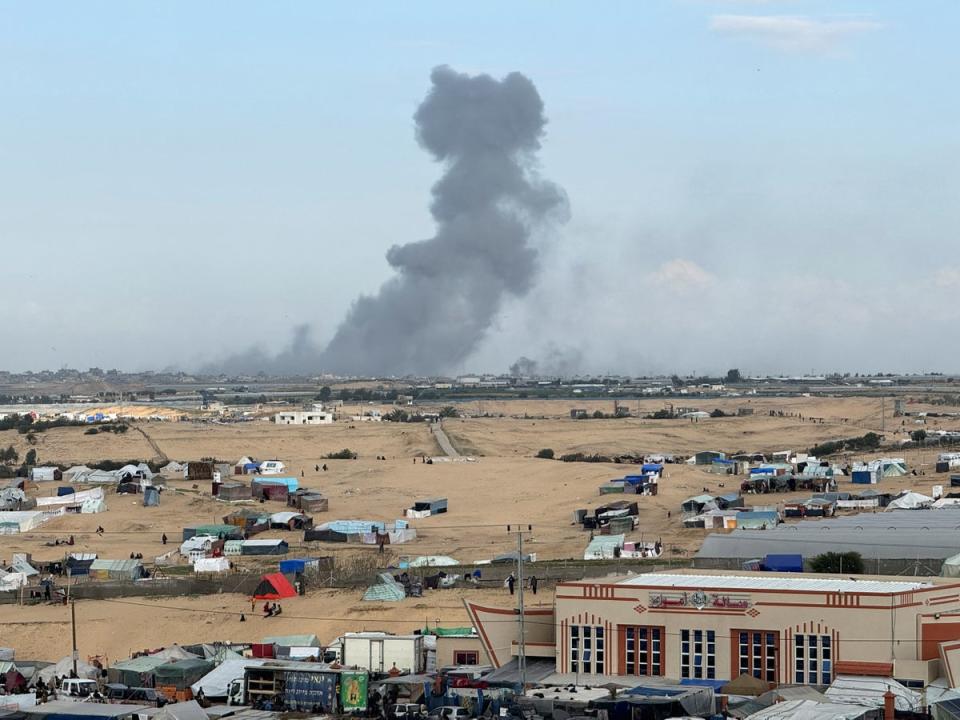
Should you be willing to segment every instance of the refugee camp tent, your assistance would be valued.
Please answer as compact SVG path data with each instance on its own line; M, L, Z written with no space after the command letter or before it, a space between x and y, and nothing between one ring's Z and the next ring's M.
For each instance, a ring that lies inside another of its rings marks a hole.
M735 679L727 683L720 688L720 692L724 694L732 695L758 696L770 689L770 683L764 681L749 674L742 673Z
M215 665L211 662L197 658L191 658L170 662L156 667L153 672L157 687L173 687L180 691L188 688L207 674Z
M921 694L890 678L838 675L824 693L830 702L841 703L851 703L882 708L884 704L884 695L888 690L895 695L895 710L900 711L919 711L921 704Z
M736 516L737 528L762 529L774 528L779 522L779 517L777 511L745 511L738 512Z
M277 540L266 539L262 540L245 540L241 541L241 555L283 555L287 554L289 548L288 543L282 540Z
M309 528L312 524L312 519L301 513L289 511L281 511L270 515L269 524L272 529L279 529L292 530Z
M701 512L704 506L714 500L713 496L703 494L689 498L681 504L681 510L684 512L693 512L697 513Z
M144 569L141 560L131 559L110 560L106 559L97 559L91 564L89 574L97 580L135 580L144 576Z
M143 503L143 507L154 507L160 505L160 495L158 487L148 486L144 488Z
M398 582L388 573L380 573L377 577L378 579L377 583L368 587L362 598L365 601L402 601L406 596L406 592L403 585Z
M198 558L193 562L194 573L220 573L229 572L230 568L230 562L226 557L220 556L221 557L203 558Z
M172 663L175 660L190 660L201 656L184 649L178 645L175 644L154 653L150 653L150 657L157 657Z
M17 591L21 587L28 584L27 574L15 572L4 573L0 572L0 592L10 592Z
M183 464L175 461L171 461L159 469L161 474L167 476L178 476L183 475L185 468Z
M281 573L288 574L302 573L310 569L316 570L320 568L321 561L329 562L332 558L300 558L284 559L279 562L279 569Z
M408 564L409 568L424 567L432 567L455 566L460 565L457 560L449 556L437 555L439 556L420 556L411 560Z
M275 573L262 576L261 581L255 590L253 595L254 599L273 600L295 597L297 594L296 590L287 578L282 573Z
M66 656L56 663L48 666L42 669L37 673L38 677L46 683L52 680L56 677L71 677L73 670L73 661L72 657ZM97 679L100 675L100 669L83 661L78 659L77 662L77 676L81 678L92 679Z
M916 492L909 491L898 497L889 503L887 507L887 511L902 509L919 509L928 507L933 503L933 498Z
M206 713L196 700L189 700L189 701L167 704L157 712L151 716L150 720L209 720Z
M941 576L953 578L960 577L960 553L944 560L941 570Z
M317 636L313 634L296 634L298 635L274 636L266 637L262 639L262 644L271 644L283 647L321 647L321 644Z
M231 683L235 680L242 680L245 675L245 667L258 667L266 663L267 659L243 658L237 659L227 659L193 684L191 689L195 696L202 690L203 694L209 699L219 699L227 697Z
M153 673L154 669L168 662L167 658L146 656L142 656L116 663L108 668L107 676L110 683L121 683L130 687L150 687L154 686Z
M599 535L594 537L589 543L584 553L584 560L605 559L609 559L617 557L623 546L625 538L624 534L618 534L614 535Z

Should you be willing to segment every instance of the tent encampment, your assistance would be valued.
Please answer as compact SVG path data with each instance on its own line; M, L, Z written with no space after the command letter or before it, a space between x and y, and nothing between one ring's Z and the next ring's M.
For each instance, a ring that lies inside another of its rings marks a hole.
M933 498L916 492L909 491L898 497L889 503L887 507L887 511L902 509L918 509L928 507L933 502Z
M183 690L189 687L210 672L215 665L211 662L197 658L173 661L159 666L154 669L154 677L157 686L171 686L179 690Z
M261 581L254 592L253 598L260 600L274 600L295 597L297 593L294 587L281 572L262 576Z
M234 680L243 680L245 673L245 668L261 666L268 661L265 659L241 658L226 660L192 685L191 689L195 695L201 690L207 698L226 698L231 684Z
M73 661L72 657L66 656L56 663L39 670L38 677L46 682L52 681L55 677L71 677L73 670ZM81 678L96 679L100 676L100 669L81 660L77 660L77 676Z

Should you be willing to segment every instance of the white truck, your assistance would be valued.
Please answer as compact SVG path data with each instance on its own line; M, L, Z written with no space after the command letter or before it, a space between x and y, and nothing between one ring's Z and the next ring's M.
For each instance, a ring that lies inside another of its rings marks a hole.
M424 672L426 667L426 654L423 635L395 635L383 632L361 632L357 633L347 633L339 639L340 651L340 663L348 667L356 667L373 672L388 672L394 667L403 672L416 674Z

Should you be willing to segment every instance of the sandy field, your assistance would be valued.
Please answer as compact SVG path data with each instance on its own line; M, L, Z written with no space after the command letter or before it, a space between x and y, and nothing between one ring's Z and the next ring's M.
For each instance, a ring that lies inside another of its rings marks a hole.
M439 452L427 425L339 422L331 426L277 426L263 421L232 425L150 422L137 423L169 458L182 461L210 457L232 462L243 456L283 460L304 486L321 490L330 500L330 511L314 516L317 523L338 519L395 520L415 499L439 495L449 498L449 513L412 522L419 534L416 542L392 548L384 560L433 554L450 555L463 563L483 560L515 548L515 537L507 533L506 525L532 525L526 548L540 559L581 558L590 536L571 523L574 509L594 507L622 496L598 496L598 485L632 471L632 465L573 463L535 459L535 451L549 446L558 455L569 452L601 453L658 452L686 455L699 450L748 451L805 450L816 443L881 429L879 399L730 399L693 403L704 409L753 407L755 415L701 420L570 420L569 409L574 406L613 412L613 402L525 401L461 405L461 411L487 415L443 421L453 444L476 457L474 462L413 463L415 457ZM124 558L139 551L148 561L179 542L183 526L218 521L233 508L210 498L209 488L173 479L158 508L142 508L139 497L108 494L106 514L62 517L27 535L0 537L0 558L8 561L13 552L30 552L37 560L61 560L64 548L46 546L55 539L75 535L74 551L96 552L101 558ZM206 639L245 638L250 625L230 627L237 620L214 611L242 611L243 599L220 596L152 602L153 610L110 602L83 602L85 647L115 655L136 647L197 639L193 627ZM627 496L640 502L640 526L630 540L663 540L668 558L688 558L699 546L705 531L681 528L679 506L685 498L705 491L718 494L738 490L739 478L715 476L690 465L669 465L657 497ZM464 619L457 590L383 609L359 603L359 593L326 591L293 602L275 632L307 631L293 615L350 618L344 624L310 625L324 642L342 630L359 629L355 617L375 622L406 617L408 609L432 617ZM36 435L40 462L76 464L104 459L149 459L156 454L142 433L84 435L81 428L58 428ZM56 660L64 654L63 609L0 607L0 644L25 648L21 654ZM882 482L883 489L913 488L925 492L947 478L931 474L936 451L910 451L905 458L926 475ZM263 537L282 537L291 543L291 555L359 553L375 554L375 549L338 546L300 547L302 534L274 531ZM889 440L919 426L893 418L888 400L886 426ZM770 504L809 496L805 493L747 496L747 504ZM25 436L0 432L0 448L12 443L23 457L28 447ZM322 460L321 455L346 447L360 454L358 460ZM662 400L639 402L644 412L665 406ZM39 494L55 494L54 484L40 484ZM187 606L191 611L165 610L160 605ZM959 427L952 419L929 427ZM93 533L99 524L106 528L103 537ZM863 489L842 482L840 490ZM163 532L173 544L162 547ZM329 471L314 471L325 461ZM286 507L268 502L275 511Z

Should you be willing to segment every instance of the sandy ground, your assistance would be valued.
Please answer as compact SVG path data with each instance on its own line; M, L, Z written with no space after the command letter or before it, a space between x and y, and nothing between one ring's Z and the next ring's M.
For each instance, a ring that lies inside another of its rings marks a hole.
M450 555L463 562L482 560L515 548L515 538L507 533L506 525L531 525L527 548L541 559L580 558L590 537L571 523L574 509L591 508L622 496L598 496L598 484L630 472L631 465L572 463L534 459L536 451L547 446L559 454L575 451L608 453L653 452L687 454L704 449L735 451L803 450L816 443L881 429L879 399L760 399L736 398L694 403L703 409L753 407L754 416L701 420L570 420L571 406L613 411L612 402L526 401L464 405L462 410L490 415L445 421L446 432L461 451L476 455L476 462L413 463L413 457L438 452L428 428L423 424L340 423L330 426L277 426L264 422L230 425L148 422L138 424L170 458L182 461L210 457L232 462L244 455L282 459L305 487L317 488L330 498L330 512L316 515L316 523L337 519L395 520L415 499L439 495L449 498L449 513L413 522L419 536L416 542L393 548L386 560L432 554ZM61 559L64 549L45 544L74 534L76 551L96 552L102 558L123 558L140 551L148 561L179 542L183 526L218 521L232 508L209 498L209 487L175 480L157 508L142 508L139 498L108 493L106 514L63 517L28 535L0 537L0 559L9 560L12 552L29 552L38 560ZM244 638L249 626L228 627L236 621L212 611L242 608L244 601L223 596L150 603L191 607L195 614L111 603L83 603L85 645L93 652L126 653L130 646L160 645L193 639L195 626L205 639ZM724 478L687 465L670 465L656 497L627 496L640 502L640 527L629 539L663 539L668 557L689 557L699 546L705 531L681 528L679 504L693 494L736 491L740 478ZM80 463L105 459L148 459L155 453L141 433L85 435L81 428L57 428L36 436L40 462ZM323 593L296 600L277 625L290 623L282 632L304 631L303 626L292 622L294 614L379 619L404 617L404 607L434 617L462 618L459 601L447 603L458 591L393 606L388 615L359 601L358 593ZM0 645L15 645L49 660L64 655L62 609L0 607ZM914 488L924 492L948 478L931 474L936 451L908 451L907 462L928 472L925 476L883 481L882 489ZM300 547L301 534L276 531L265 535L289 540L292 554L375 553L374 548ZM746 496L747 504L780 503L809 493ZM0 448L12 443L23 456L29 447L25 436L0 432ZM359 628L352 620L341 626L317 624L315 632L327 641L331 633ZM344 448L360 453L358 461L322 460L321 455ZM892 403L887 402L887 437L896 437L902 420L890 417ZM660 400L639 402L644 412L665 406ZM960 422L950 420L926 427L959 427ZM39 494L55 494L53 484L42 484ZM841 490L859 491L863 488L841 482ZM165 532L173 543L164 548L159 539ZM99 524L108 531L101 537L93 532ZM330 470L316 472L314 467L325 462ZM917 428L910 419L903 430ZM276 512L285 506L269 503Z
M399 603L360 603L356 593L332 590L313 591L307 596L282 601L283 615L265 619L259 611L251 613L249 599L235 595L206 596L197 598L123 599L104 601L84 601L76 603L78 646L81 657L105 656L111 663L126 658L136 651L160 648L174 643L215 642L258 642L267 636L314 633L326 644L347 631L376 630L399 633L439 624L448 627L470 625L463 603L464 598L504 606L510 602L506 590L450 590L428 591L424 598L409 598ZM17 658L58 660L71 652L70 609L64 606L0 607L0 645L16 647ZM550 604L552 596L549 592L540 592L535 600L528 595L528 605L539 603Z

